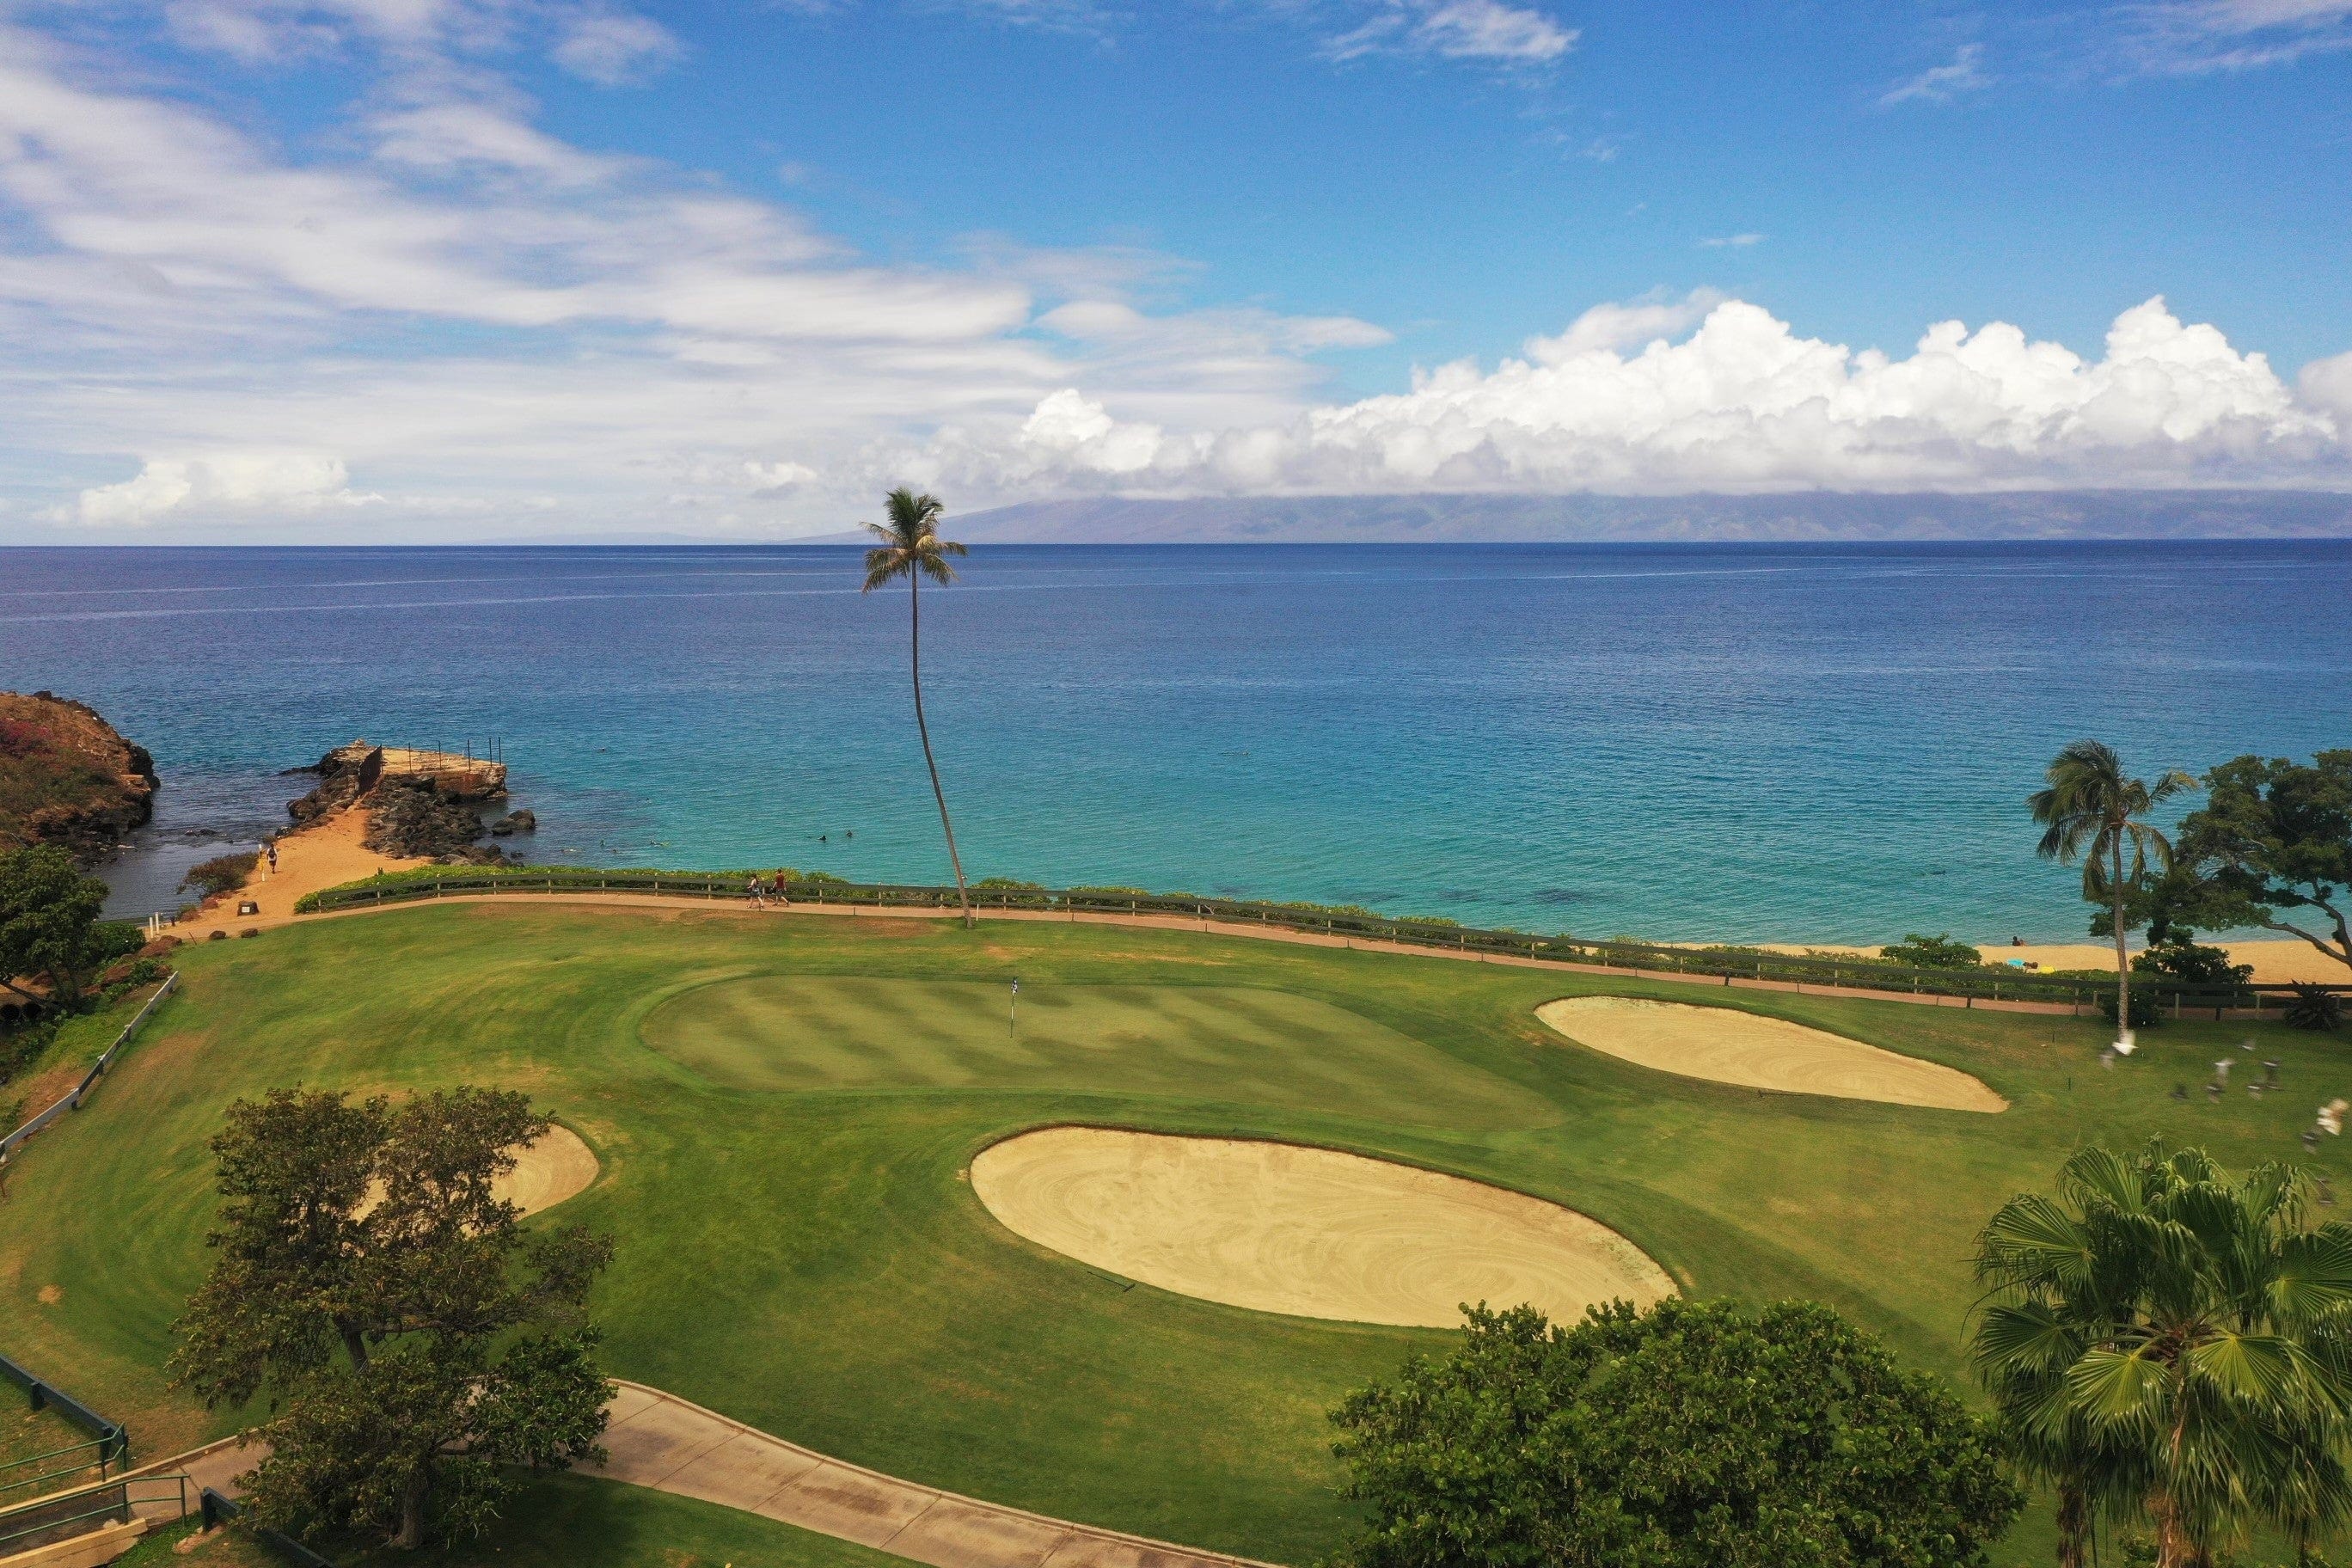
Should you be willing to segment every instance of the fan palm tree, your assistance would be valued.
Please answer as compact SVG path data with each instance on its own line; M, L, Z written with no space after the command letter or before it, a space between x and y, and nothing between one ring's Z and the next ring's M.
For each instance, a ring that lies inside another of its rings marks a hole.
M2128 1040L2130 973L2126 905L2129 890L2144 882L2152 861L2159 874L2172 866L2172 846L2162 832L2140 819L2182 790L2197 788L2195 779L2179 770L2168 771L2153 784L2126 776L2117 753L2102 742L2085 739L2065 746L2046 770L2047 787L2028 797L2033 819L2046 829L2036 852L2063 865L2081 860L2085 900L2110 904L2117 966L2117 1025L2120 1037Z
M1979 1237L1977 1273L1990 1289L1969 1350L2024 1464L2059 1489L2062 1566L2080 1564L2096 1522L2145 1512L2156 1530L2158 1568L2203 1568L2216 1549L2256 1520L2287 1531L2304 1548L2352 1515L2352 1484L2344 1463L2352 1436L2352 1226L2305 1226L2307 1179L2287 1166L2265 1165L2234 1180L2200 1150L2168 1152L2157 1142L2133 1156L2086 1147L2063 1167L2058 1197L2023 1194L2000 1208Z
M901 486L886 497L887 523L863 525L883 542L866 553L863 592L870 592L903 576L910 587L910 655L915 715L955 878L962 916L968 930L974 923L965 882L923 712L919 657L919 581L926 577L942 585L954 582L956 574L946 558L969 553L963 544L940 539L936 531L944 509L939 499Z

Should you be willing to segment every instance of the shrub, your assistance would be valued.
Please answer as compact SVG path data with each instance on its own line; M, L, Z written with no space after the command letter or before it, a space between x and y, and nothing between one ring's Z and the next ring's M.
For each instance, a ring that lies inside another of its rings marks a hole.
M1036 882L1002 877L989 877L971 884L973 889L1039 891L1044 890L1044 885Z
M2130 997L2131 1016L2130 1024L2134 1029L2155 1026L2162 1020L2156 996L2148 988L2134 988ZM2111 1026L2116 1022L2116 999L2112 990L2103 989L2098 995L2098 1006L2103 1016Z
M261 858L257 851L223 856L205 860L191 868L181 883L182 889L196 889L204 897L215 897L241 889Z
M1908 932L1902 942L1883 947L1878 956L1887 962L1920 968L1948 970L1972 969L1983 966L1982 955L1977 948L1951 939L1947 932L1932 936Z
M1364 1503L1365 1521L1331 1560L1336 1568L1458 1568L1464 1564L1695 1568L1801 1563L1811 1568L1969 1568L2004 1531L2024 1500L2007 1476L1998 1434L1934 1377L1901 1369L1883 1347L1820 1304L1790 1301L1762 1308L1670 1298L1643 1313L1619 1300L1570 1327L1552 1326L1532 1308L1468 1310L1467 1330L1444 1361L1417 1356L1395 1376L1353 1394L1333 1414L1351 1496Z
M2160 942L2134 956L2131 966L2135 973L2191 985L2223 987L2244 984L2252 975L2252 964L2232 964L2225 949L2181 940Z
M2294 995L2284 1013L2284 1021L2291 1026L2314 1032L2333 1030L2342 1026L2343 1009L2340 996L2323 985L2310 983L2294 983Z

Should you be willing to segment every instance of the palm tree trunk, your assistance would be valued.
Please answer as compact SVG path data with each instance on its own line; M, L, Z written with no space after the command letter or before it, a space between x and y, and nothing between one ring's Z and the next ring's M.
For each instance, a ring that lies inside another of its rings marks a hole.
M2061 1482L2058 1490L2057 1526L2058 1530L2057 1562L2060 1568L2083 1568L2087 1559L2091 1524L2087 1494L2083 1487L2072 1482Z
M919 675L919 574L910 574L910 658L915 711L921 742L940 812L957 887L962 917L967 929L971 929L974 923L950 817L928 734L922 703Z
M2123 866L2120 837L2113 848L2114 879L2112 885L2113 909L2113 931L2118 967L2117 1016L2118 1039L2127 1038L2130 1029L2129 994L2129 962L2127 953L2126 922L2126 892L2123 880Z

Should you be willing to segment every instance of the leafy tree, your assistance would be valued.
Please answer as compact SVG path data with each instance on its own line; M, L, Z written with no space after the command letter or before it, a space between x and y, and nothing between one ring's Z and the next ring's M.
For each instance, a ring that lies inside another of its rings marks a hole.
M936 530L945 509L937 498L900 486L885 498L888 523L863 525L884 542L866 554L863 592L870 592L902 577L909 585L910 622L910 657L915 710L921 742L941 819L966 928L973 925L973 917L923 712L919 669L919 581L926 576L944 586L957 577L946 558L969 553L962 544L939 539Z
M2063 1565L2083 1563L2097 1521L2145 1514L2156 1530L2158 1568L2199 1568L2252 1521L2269 1522L2305 1546L2352 1515L2352 1479L2345 1466L2352 1395L2352 1226L2306 1226L2306 1178L2286 1165L2263 1165L2235 1180L2200 1150L2168 1151L2155 1142L2135 1155L2086 1147L2061 1169L2058 1195L2020 1194L1996 1213L1979 1240L1978 1274L1991 1292L1971 1338L1970 1353L2020 1461L2059 1491Z
M1950 938L1948 932L1931 936L1909 932L1902 942L1883 947L1879 955L1883 960L1921 968L1963 970L1982 966L1982 956L1979 949Z
M1370 1521L1336 1558L1351 1568L1933 1568L1978 1563L2016 1514L2022 1499L2006 1476L1990 1430L1934 1381L1898 1370L1885 1351L1822 1305L1791 1301L1759 1309L1670 1299L1642 1313L1622 1301L1592 1310L1575 1327L1552 1326L1533 1308L1468 1310L1466 1341L1445 1360L1413 1359L1395 1379L1355 1393L1334 1414L1352 1496L1369 1504Z
M2259 926L2299 938L2333 959L2352 967L2352 749L2318 752L2311 764L2246 755L2214 768L2207 776L2208 803L2183 820L2179 856L2206 873L2210 927ZM2320 920L2299 924L2289 913L2309 910ZM2326 931L2307 929L2323 921Z
M29 1000L34 994L15 983L19 978L46 978L58 1005L69 1008L81 1003L99 973L123 952L122 931L98 919L108 891L102 882L81 875L69 854L58 846L37 846L0 854L0 986Z
M2196 788L2196 780L2177 770L2168 771L2153 784L2126 776L2116 752L2099 742L2084 739L2065 746L2046 771L2047 786L2028 798L2034 820L2046 828L2037 853L2064 865L2081 861L2085 900L2107 906L2116 958L2116 1017L2122 1029L2130 1018L2130 964L2126 941L2132 889L2148 880L2151 863L2158 873L2170 870L2175 857L2167 837L2140 818L2183 789Z
M266 1392L278 1414L260 1431L271 1452L244 1481L257 1521L288 1530L378 1530L402 1549L420 1546L433 1523L450 1532L479 1531L509 1486L509 1466L557 1467L596 1457L611 1387L592 1363L599 1335L584 1310L590 1284L611 1257L610 1241L577 1226L523 1233L515 1205L494 1195L492 1184L551 1123L517 1093L463 1087L394 1103L292 1089L235 1103L214 1142L224 1206L208 1241L215 1261L176 1328L173 1378L214 1405L242 1404Z

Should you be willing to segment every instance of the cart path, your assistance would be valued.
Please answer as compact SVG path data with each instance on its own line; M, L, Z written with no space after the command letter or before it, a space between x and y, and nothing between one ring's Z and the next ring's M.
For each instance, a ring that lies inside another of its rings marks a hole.
M1268 1568L1256 1562L1055 1519L900 1479L814 1452L647 1385L618 1380L603 1442L610 1456L604 1468L583 1467L580 1471L740 1510L939 1568ZM267 1448L227 1440L146 1467L143 1473L187 1473L195 1483L235 1496L234 1478L260 1461Z

